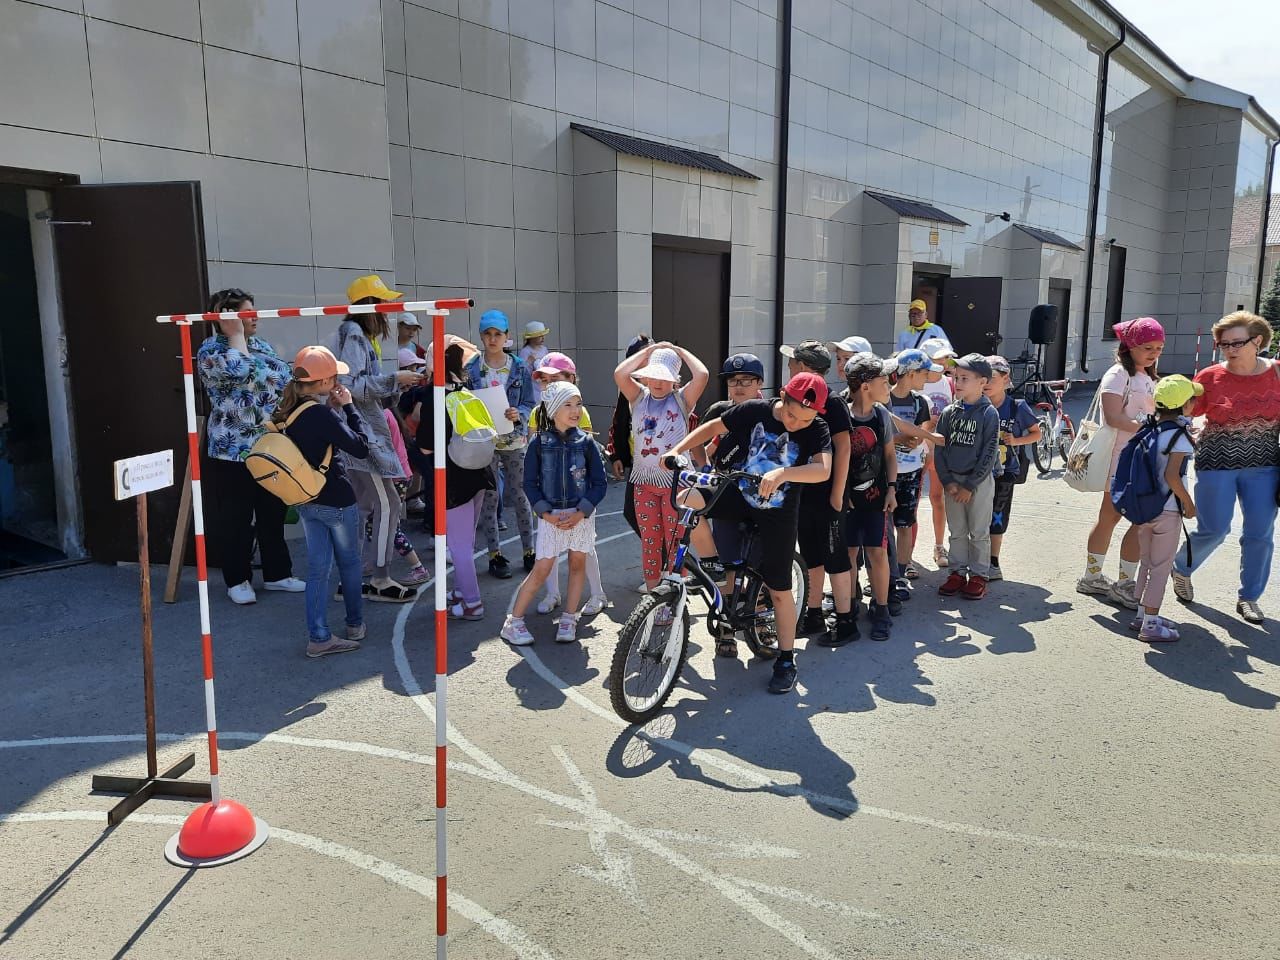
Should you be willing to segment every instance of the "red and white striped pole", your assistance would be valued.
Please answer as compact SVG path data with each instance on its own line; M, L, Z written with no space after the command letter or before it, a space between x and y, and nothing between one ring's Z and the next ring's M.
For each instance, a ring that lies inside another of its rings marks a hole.
M1203 330L1202 327L1197 327L1197 338L1195 356L1195 373L1198 373L1200 369L1201 343Z
M436 923L438 960L445 960L447 953L447 816L446 785L447 763L447 660L446 517L445 338L445 311L432 311L433 394L434 525L435 559L434 567L436 655L435 666L436 800L435 826L436 834Z
M238 802L221 797L213 661L201 476L195 405L194 363L190 327L193 322L227 319L252 319L402 312L430 312L435 320L435 472L437 679L436 723L437 729L437 955L443 959L446 949L445 753L447 649L446 645L447 611L445 607L445 458L443 386L443 321L450 309L467 309L475 304L469 297L443 300L268 309L156 316L156 322L178 325L181 344L196 553L200 623L211 789L211 801L196 808L165 847L166 859L183 867L220 865L247 856L267 841L268 825Z

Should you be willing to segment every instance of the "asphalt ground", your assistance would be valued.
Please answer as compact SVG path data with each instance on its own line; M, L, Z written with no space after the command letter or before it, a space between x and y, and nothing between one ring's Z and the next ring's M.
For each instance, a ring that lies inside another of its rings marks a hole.
M627 727L611 713L605 681L618 627L637 598L639 548L620 517L621 488L613 487L599 517L600 558L613 607L584 627L578 645L552 644L553 618L529 616L539 643L519 652L496 637L514 585L481 575L488 619L450 626L450 956L461 958L1051 958L1195 959L1280 957L1275 886L1280 862L1276 703L1280 700L1280 627L1247 625L1233 614L1238 547L1230 540L1196 576L1197 603L1185 609L1169 595L1165 612L1183 625L1179 643L1148 647L1127 632L1128 613L1074 591L1097 498L1076 494L1053 474L1019 487L1002 559L1007 578L978 603L937 597L927 510L922 511L923 575L887 643L863 640L835 652L801 644L798 688L788 696L767 695L768 663L719 659L700 624L682 682L664 714L643 730ZM418 958L434 951L434 713L431 591L413 606L368 605L369 638L358 653L307 661L301 596L263 593L254 607L233 607L214 580L212 613L224 790L272 825L267 845L236 865L190 872L167 865L161 852L191 803L155 799L113 831L104 816L116 798L90 792L91 774L143 772L137 568L93 565L0 580L0 957L31 958ZM188 574L178 605L159 603L164 568L153 569L160 765L194 749L203 774L203 701L195 588ZM1263 596L1263 610L1280 614L1280 590Z

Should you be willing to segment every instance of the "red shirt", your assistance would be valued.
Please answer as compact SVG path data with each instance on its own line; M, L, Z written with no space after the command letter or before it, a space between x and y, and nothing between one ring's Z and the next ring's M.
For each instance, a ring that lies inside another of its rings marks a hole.
M1230 373L1223 364L1216 364L1199 372L1194 379L1204 387L1204 395L1196 400L1192 410L1193 416L1206 416L1206 423L1197 443L1195 460L1198 471L1280 466L1280 364L1268 362L1269 369L1252 376Z

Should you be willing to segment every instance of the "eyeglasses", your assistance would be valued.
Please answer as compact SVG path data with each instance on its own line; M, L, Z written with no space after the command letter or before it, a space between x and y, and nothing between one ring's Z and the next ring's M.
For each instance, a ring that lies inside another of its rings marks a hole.
M1256 338L1252 337L1248 337L1243 339L1227 341L1225 340L1219 341L1217 345L1220 349L1226 350L1235 349L1239 349L1252 342Z
M750 377L738 377L727 380L727 386L731 388L738 388L742 389L749 388L756 385L760 382L758 378Z

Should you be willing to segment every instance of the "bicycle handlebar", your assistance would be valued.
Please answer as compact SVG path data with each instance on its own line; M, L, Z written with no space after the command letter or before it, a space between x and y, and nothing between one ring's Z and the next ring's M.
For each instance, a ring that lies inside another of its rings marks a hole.
M758 485L761 477L738 470L722 472L694 470L686 457L664 457L664 465L672 470L671 501L673 506L677 506L677 495L681 485L694 489L714 491L702 508L693 510L695 515L705 516L720 498L732 485L732 481L743 480Z

